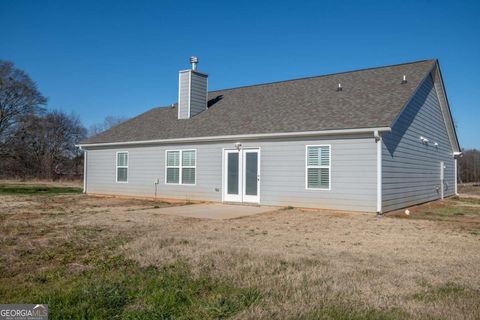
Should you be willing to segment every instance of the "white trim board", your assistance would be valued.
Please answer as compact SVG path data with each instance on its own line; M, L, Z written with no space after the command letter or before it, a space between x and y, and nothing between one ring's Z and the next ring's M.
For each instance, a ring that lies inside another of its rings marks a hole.
M133 145L154 144L158 143L165 144L179 143L198 142L220 141L227 140L246 140L251 139L274 138L305 137L309 137L329 135L351 134L374 133L375 131L382 132L391 132L391 127L379 127L377 128L342 129L325 130L319 131L289 132L283 133L269 133L253 134L235 135L213 136L196 137L186 138L159 139L136 141L117 142L99 143L93 143L77 144L76 147L86 148L91 147L114 146Z
M84 161L83 165L84 167L83 174L84 174L83 181L83 193L86 194L87 192L87 163L88 159L87 150L83 150L84 154Z

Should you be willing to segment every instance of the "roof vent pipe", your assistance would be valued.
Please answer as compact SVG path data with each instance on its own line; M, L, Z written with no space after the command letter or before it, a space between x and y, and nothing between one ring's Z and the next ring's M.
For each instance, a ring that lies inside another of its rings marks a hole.
M402 82L400 83L404 84L408 82L407 81L406 75L403 75Z
M190 60L191 68L194 72L195 71L197 67L198 59L196 56L192 56L191 58L190 56Z
M337 91L342 91L342 87L341 83L338 83Z

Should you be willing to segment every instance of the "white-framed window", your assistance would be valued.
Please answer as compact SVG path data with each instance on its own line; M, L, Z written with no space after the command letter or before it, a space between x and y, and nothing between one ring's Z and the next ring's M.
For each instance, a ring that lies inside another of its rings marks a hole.
M327 190L331 190L331 145L306 145L306 189Z
M166 150L166 168L165 183L167 184L196 185L196 150L192 149L193 150Z
M116 152L116 182L119 183L127 183L128 181L128 152L126 151Z

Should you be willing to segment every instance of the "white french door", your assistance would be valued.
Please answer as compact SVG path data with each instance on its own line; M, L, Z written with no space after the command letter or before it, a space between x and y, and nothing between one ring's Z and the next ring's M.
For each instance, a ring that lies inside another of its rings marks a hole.
M243 149L241 150L224 150L224 170L223 174L224 184L224 201L233 202L241 202L260 203L260 149Z

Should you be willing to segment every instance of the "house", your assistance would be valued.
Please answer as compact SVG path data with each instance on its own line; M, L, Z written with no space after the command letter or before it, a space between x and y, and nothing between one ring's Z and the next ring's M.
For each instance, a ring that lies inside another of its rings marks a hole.
M197 70L197 58L191 57L192 68L179 73L178 103L168 107L155 108L82 142L79 146L85 151L85 192L91 194L107 194L271 205L337 209L380 213L446 197L456 194L456 165L460 150L439 66L438 60L427 60L375 68L213 91L207 91L208 75Z

